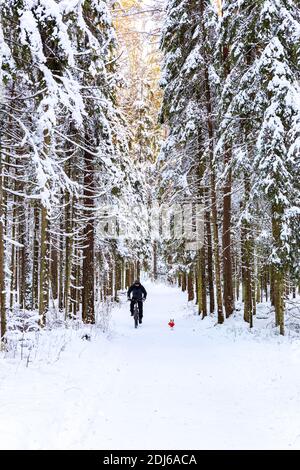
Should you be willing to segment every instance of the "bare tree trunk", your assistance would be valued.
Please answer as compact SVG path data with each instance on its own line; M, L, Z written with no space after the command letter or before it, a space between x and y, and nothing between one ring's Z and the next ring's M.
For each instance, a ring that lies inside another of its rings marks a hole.
M19 206L18 212L19 230L18 237L18 241L21 245L18 250L18 265L19 263L18 270L18 301L20 308L24 309L24 278L25 256L24 252L25 244L25 233L24 220L22 210Z
M186 279L187 277L186 272L183 272L182 275L182 282L181 286L182 292L186 292L187 288L187 279Z
M76 285L74 299L75 297L75 307L73 311L75 316L78 317L79 311L80 313L81 301L81 283L82 263L82 254L80 249L76 247L76 255L75 276L75 287Z
M65 267L64 290L64 300L65 316L66 320L69 316L71 311L71 294L70 289L71 285L72 263L73 240L72 229L72 199L70 195L66 193L65 216Z
M78 281L77 275L78 265L78 251L77 247L74 247L74 262L72 263L71 284L70 290L71 308L71 312L74 319L75 317L76 319L78 306L77 305L77 291L79 286Z
M194 273L195 289L195 304L198 305L198 314L199 312L199 293L198 276L198 267L199 269L198 262L198 258L194 269Z
M5 279L4 262L5 264L4 255L4 218L3 195L3 181L2 172L3 174L2 167L2 144L0 139L0 306L1 328L1 341L4 336L6 332L6 306L5 283ZM0 137L1 140L1 134Z
M131 284L130 269L130 264L128 260L126 260L126 264L125 281L125 286L127 290L129 288Z
M83 251L83 272L82 276L83 280L82 311L82 318L85 323L95 323L94 298L94 247L95 243L94 238L94 216L93 212L94 202L93 195L94 197L94 177L93 173L94 171L93 158L86 150L84 153L85 168L84 177L84 196L85 214L87 222L84 228L84 235L85 245Z
M60 224L59 246L59 266L58 270L59 274L58 295L58 306L61 311L64 309L64 255L64 238L65 238L63 234L64 232L64 219L62 216Z
M253 316L257 315L256 314L256 300L257 290L256 292L257 286L257 280L255 264L254 242L253 235L251 235L251 239L252 245L251 243L252 257L251 263L252 265L252 281L251 285L252 299L252 304Z
M39 307L40 323L43 327L46 323L46 315L48 308L48 293L49 287L48 283L49 271L49 255L48 230L47 209L42 205L41 212L41 217L40 240L40 264L39 287Z
M275 274L274 267L275 266L271 265L269 270L270 282L270 295L271 305L274 306L275 306L275 297L276 293L275 288ZM278 326L279 325L277 317L276 318L276 326Z
M135 278L135 274L134 263L132 262L130 262L130 285L134 282Z
M203 314L203 295L204 297L203 289L202 274L201 259L201 255L200 250L198 250L197 257L197 268L196 277L197 295L198 313L199 315Z
M242 233L242 251L243 273L243 281L244 303L244 320L249 323L251 329L253 325L253 308L252 281L253 251L253 243L251 229L251 224L245 217L242 222L241 235ZM244 207L245 207L250 195L250 189L249 180L245 177L244 186L244 194L245 202Z
M15 163L16 163L16 167L14 171L14 175L15 179L14 184L14 189L15 193L13 196L13 232L14 240L21 244L15 248L12 253L13 256L11 260L12 264L11 290L12 294L12 306L16 302L21 306L23 302L21 285L22 279L21 271L22 269L21 250L23 226L21 218L20 197L18 194L21 193L21 190L19 178L19 166L21 162L19 158L16 158ZM20 154L20 148L16 151Z
M140 261L138 260L136 264L137 276L138 279L140 279L141 271Z
M119 255L115 255L115 301L117 302L119 301L118 294L119 291L122 290L122 260L120 256Z
M284 269L282 265L283 261L281 259L281 264L273 264L273 270L272 268L273 278L273 289L274 301L276 324L279 326L281 335L284 335L284 321L285 299L284 284L285 278L284 274ZM277 205L273 205L272 212L273 212L272 223L272 232L274 244L278 251L280 251L282 247L281 235L282 227L281 219L283 211L281 207Z
M28 219L26 212L22 214L24 221L22 225L22 230L21 235L20 242L22 246L20 254L21 264L20 287L20 303L21 307L27 310L31 309L32 301L32 291L30 279L30 264L29 241L29 230L27 224Z
M211 228L210 215L210 211L206 209L205 214L206 224L207 246L207 277L209 292L209 299L210 309L209 309L211 314L214 313L215 307L214 291L213 276L213 260L212 241Z
M193 276L193 272L192 267L188 272L187 278L188 280L187 286L188 294L188 301L190 301L194 300L194 287Z
M250 241L247 240L245 243L245 263L244 284L245 282L244 289L244 320L249 323L251 328L253 325L253 314L252 295L251 288L252 282L251 261L250 256L251 258L251 252Z
M284 298L284 276L280 268L274 268L274 278L275 300L275 306L274 304L275 310L276 324L279 326L281 335L284 335L284 303L285 305Z
M205 248L204 246L199 250L200 262L200 275L199 282L201 282L201 291L202 295L201 300L202 305L201 306L202 314L202 318L206 317L207 315L207 306L206 285L206 267L205 252Z
M123 291L125 288L125 262L123 256L121 259L121 290Z
M153 279L156 280L157 280L158 275L157 268L157 243L156 239L153 243Z
M239 300L240 296L240 292L241 272L241 256L239 244L238 245L239 242L237 241L236 255L235 257L236 263L235 276L236 274L235 291L235 297L237 301Z
M17 275L17 252L16 248L13 244L12 246L11 255L11 265L10 271L11 269L10 290L10 308L12 309L16 299L16 295ZM12 235L11 235L13 240L16 240L16 218L17 220L16 213L17 213L16 208L16 195L14 195L13 197L13 201L12 224Z
M202 313L202 318L207 317L206 294L205 271L205 258L203 250L204 250L204 246L202 248L198 250L197 259L197 290L198 308L198 312L200 316Z
M214 245L214 249L215 271L215 276L217 300L218 323L221 324L224 322L223 305L222 298L221 275L220 259L219 246L218 223L217 218L217 203L215 187L215 175L213 169L211 165L211 186L212 208L213 231Z
M262 287L261 278L262 280L261 272L261 268L259 262L257 262L257 266L256 281L256 301L257 303L261 302L261 285Z
M110 299L109 300L111 301L113 297L113 266L112 259L109 259L108 265L107 278L107 295Z
M269 267L265 266L264 269L264 285L265 297L266 303L268 300L268 287L269 271Z
M232 277L232 266L231 243L231 192L232 188L231 175L231 169L229 169L224 188L223 201L223 230L222 237L223 259L223 293L224 305L227 319L233 312L234 308ZM230 154L228 150L225 156L225 165L230 165Z
M105 271L102 275L102 287L103 285L102 289L103 301L106 302L107 298L107 274Z
M38 309L39 289L39 256L40 246L39 242L40 222L40 211L38 205L35 202L33 211L34 211L34 227L33 250L33 254L32 277L32 309Z
M58 296L58 253L57 249L58 239L57 235L56 235L52 237L51 244L51 271L50 269L51 275L51 288L53 300L57 300Z

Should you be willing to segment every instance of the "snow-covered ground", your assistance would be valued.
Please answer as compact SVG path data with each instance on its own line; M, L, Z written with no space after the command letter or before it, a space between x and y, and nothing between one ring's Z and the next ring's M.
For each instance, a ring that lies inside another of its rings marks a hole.
M300 449L300 340L296 333L283 338L275 334L272 328L254 328L251 333L238 317L230 319L224 326L215 325L214 319L208 318L202 321L186 301L186 296L173 286L146 283L148 293L143 326L136 331L128 312L128 302L114 309L111 332L107 336L95 329L91 330L91 341L81 340L82 331L54 332L48 333L48 343L42 342L40 346L43 353L36 354L33 362L0 356L0 449L252 449ZM175 327L172 332L167 324L170 318L175 318Z

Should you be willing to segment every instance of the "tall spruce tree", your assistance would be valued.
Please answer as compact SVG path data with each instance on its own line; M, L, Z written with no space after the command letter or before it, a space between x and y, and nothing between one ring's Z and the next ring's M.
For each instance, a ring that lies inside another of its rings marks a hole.
M211 3L203 0L199 3L191 1L169 2L167 6L167 18L162 37L162 48L165 55L161 83L164 90L164 97L162 111L162 121L167 123L169 134L163 147L159 163L162 169L162 190L169 194L171 181L172 194L179 193L202 202L206 207L206 244L197 255L198 277L197 288L200 298L199 311L206 312L206 285L205 264L209 266L208 274L210 295L210 311L214 311L214 294L212 286L212 237L214 250L214 265L218 318L219 323L223 323L223 308L222 304L218 216L218 204L216 190L216 170L214 161L216 98L216 88L218 81L214 67L214 51L216 39L217 12ZM211 221L213 226L212 235L210 225ZM210 194L209 200L206 194Z

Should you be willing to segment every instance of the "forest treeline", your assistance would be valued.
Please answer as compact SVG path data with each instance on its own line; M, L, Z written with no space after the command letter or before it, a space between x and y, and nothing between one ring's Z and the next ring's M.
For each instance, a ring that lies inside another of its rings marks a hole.
M167 7L161 45L164 56L161 84L165 92L160 120L169 127L169 132L158 162L161 176L159 195L161 201L200 201L204 208L205 243L196 253L186 251L183 243L171 243L164 247L170 269L177 273L179 283L192 301L196 293L199 312L203 317L216 310L220 324L234 312L236 300L244 300L244 318L252 327L257 303L269 299L275 310L275 322L283 335L285 304L288 296L296 297L299 286L300 240L299 198L300 150L300 11L298 2L290 0L234 1L212 2L208 0L169 0Z
M107 299L117 300L117 292L130 284L139 273L139 262L149 251L142 238L147 232L146 218L137 213L133 218L128 208L147 204L145 179L135 158L137 151L133 144L133 133L127 122L126 103L118 102L118 91L127 85L118 72L118 47L115 28L111 17L112 3L99 0L76 2L49 0L28 1L10 0L0 2L0 67L1 73L0 136L0 243L1 338L5 335L8 320L20 311L38 311L40 326L47 324L47 311L52 310L64 313L65 319L81 317L84 322L94 323L97 305ZM99 222L109 225L115 209L132 236L131 240L104 237L98 229ZM143 138L139 125L135 131ZM140 231L143 236L133 236ZM136 112L142 114L140 107Z
M150 270L155 280L162 272L188 292L188 299L195 301L202 316L216 312L219 324L234 312L236 300L244 300L244 318L252 326L257 302L270 299L275 311L275 322L283 335L285 303L289 295L296 297L299 286L300 223L299 219L300 121L300 12L297 2L288 0L242 1L168 0L164 12L160 1L157 14L162 17L160 51L139 32L143 25L138 13L143 6L135 0L116 2L97 0L70 1L66 0L0 0L0 291L1 339L5 336L8 321L20 312L38 311L40 326L46 325L49 310L61 311L65 319L80 318L87 323L94 323L101 302L118 300L118 292L126 288L142 270ZM148 213L157 201L161 204L201 204L204 208L204 244L198 251L188 250L183 239L162 240L159 231L153 239ZM112 217L117 217L115 237L105 237L106 223L108 233ZM119 236L118 225L125 224L130 237ZM161 92L158 88L159 62L162 57Z

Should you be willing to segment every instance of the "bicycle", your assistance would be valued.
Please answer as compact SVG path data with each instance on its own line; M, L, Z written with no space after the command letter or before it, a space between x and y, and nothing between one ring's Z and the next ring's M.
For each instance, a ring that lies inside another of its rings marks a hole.
M137 328L139 324L139 312L138 299L132 299L133 303L134 301L133 310L133 314L134 324L135 328ZM142 299L143 303L145 299ZM128 300L130 300L129 298Z
M137 299L133 299L134 304L133 307L133 312L134 324L135 328L137 328L139 323L139 310L138 301Z

